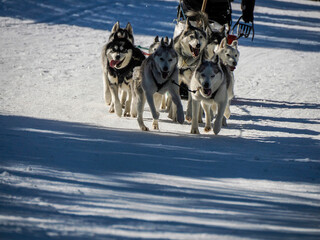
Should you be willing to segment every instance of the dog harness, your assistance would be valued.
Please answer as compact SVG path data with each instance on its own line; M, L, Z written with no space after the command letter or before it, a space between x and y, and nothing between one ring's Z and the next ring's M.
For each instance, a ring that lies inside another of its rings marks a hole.
M170 81L170 77L172 76L172 72L170 76L168 76L166 81L162 83L161 84L157 82L155 77L153 73L153 71L151 71L152 76L154 80L155 85L156 83L157 88L157 92L158 92ZM172 82L174 82L173 80Z
M110 80L109 83L111 85L120 85L123 83L125 83L127 85L130 83L125 80L126 79L131 79L133 75L133 68L137 66L140 66L145 57L144 56L141 52L141 54L143 57L140 56L136 57L132 57L128 65L124 68L120 69L112 68L109 63L109 61L108 60L107 68L108 72L114 77L117 77L118 79L118 83L110 83Z

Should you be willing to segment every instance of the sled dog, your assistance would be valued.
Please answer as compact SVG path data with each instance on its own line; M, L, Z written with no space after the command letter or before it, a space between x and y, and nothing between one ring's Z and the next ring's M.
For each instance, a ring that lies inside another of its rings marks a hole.
M190 23L189 19L187 19L183 29L180 33L176 33L181 30L181 24L176 25L174 37L174 48L178 55L179 82L179 83L184 82L189 88L192 74L201 61L204 50L207 44L207 38L203 23L201 27L194 26ZM190 121L192 117L191 102L191 97L189 92L187 109L186 116L186 120Z
M233 72L238 64L239 58L240 53L238 49L238 42L239 41L235 40L229 45L226 38L224 38L221 42L219 47L217 51L217 54L221 60L222 64L222 67L227 79L227 83L228 101L224 115L224 125L228 125L227 124L226 120L229 119L230 115L231 115L230 108L230 104L231 100L234 96L234 76Z
M138 97L137 108L138 115L137 119L139 126L144 132L149 130L145 125L143 121L143 114L145 102L147 101L153 117L153 129L159 129L158 123L159 115L160 115L156 108L159 104L162 95L168 91L172 97L172 100L175 105L176 109L178 122L182 124L184 121L183 107L179 96L178 77L178 72L177 65L178 57L173 47L173 40L171 40L169 44L162 39L159 46L153 54L143 61L140 70L140 74L136 74L141 77L141 80L135 78L135 90Z
M122 114L122 105L119 99L119 90L125 92L126 92L126 99L125 103L124 116L130 116L131 107L132 99L132 80L133 70L136 66L140 66L145 57L141 51L137 48L133 46L132 42L126 38L120 38L116 35L114 35L113 39L104 46L102 52L102 56L103 66L106 66L105 74L105 78L106 86L109 86L111 94L112 100L112 104L110 108L110 112L115 111L119 118Z
M213 105L217 105L218 111L214 122L213 131L217 135L220 131L222 126L223 116L227 102L228 98L227 93L227 84L225 75L221 67L220 61L218 57L215 57L214 61L209 61L205 60L198 66L194 72L190 83L190 87L193 91L191 95L192 95L192 119L191 134L199 134L198 123L199 109L201 104L205 112L206 123L205 124L205 132L209 132L211 129L211 117L210 110Z
M126 28L120 28L120 23L116 22L112 28L111 33L109 37L108 43L112 42L115 38L119 39L124 38L122 39L126 39L129 41L133 44L134 42L133 34L133 30L131 24L127 22ZM106 48L107 44L105 44L102 49L101 55L102 59L103 76L104 94L104 98L107 105L111 104L110 108L110 112L114 112L114 105L111 101L111 95L109 83L107 77L107 69ZM125 97L124 93L122 97Z

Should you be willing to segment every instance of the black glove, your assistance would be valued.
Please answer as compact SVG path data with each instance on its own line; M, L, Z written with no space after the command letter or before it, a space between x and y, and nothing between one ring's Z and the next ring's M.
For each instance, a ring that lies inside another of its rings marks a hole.
M255 4L255 0L242 0L241 6L242 12L243 13L242 17L245 23L252 22L253 22L254 17L253 14Z

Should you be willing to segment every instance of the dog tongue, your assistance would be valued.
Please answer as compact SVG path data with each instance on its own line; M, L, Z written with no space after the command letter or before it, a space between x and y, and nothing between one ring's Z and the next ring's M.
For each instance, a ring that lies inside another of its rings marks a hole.
M168 72L162 72L162 78L165 79L168 77Z
M111 60L109 64L111 68L113 68L118 64L121 62L116 60Z
M204 89L204 93L208 96L212 95L211 94L211 89Z
M193 51L194 56L197 57L199 54L200 50L195 48Z

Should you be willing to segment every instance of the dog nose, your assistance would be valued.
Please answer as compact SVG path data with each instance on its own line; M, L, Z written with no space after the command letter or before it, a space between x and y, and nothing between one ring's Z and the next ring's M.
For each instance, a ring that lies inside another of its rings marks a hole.
M167 72L168 71L168 67L166 65L163 69L163 71Z
M200 44L198 43L196 46L196 48L200 48Z
M233 61L233 66L236 66L237 64L237 62L235 61Z
M117 55L116 58L116 60L120 60L120 55Z
M206 82L205 81L204 88L209 88L209 84L210 83Z

